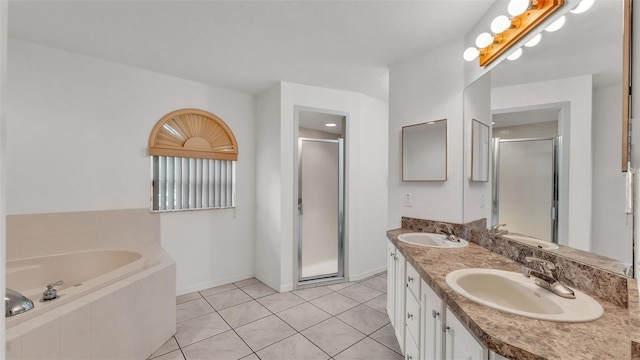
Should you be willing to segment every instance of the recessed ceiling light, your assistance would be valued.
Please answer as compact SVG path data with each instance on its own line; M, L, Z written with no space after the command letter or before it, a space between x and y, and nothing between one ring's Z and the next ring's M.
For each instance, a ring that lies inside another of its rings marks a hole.
M325 126L328 127L335 127L338 125L334 123L326 123Z

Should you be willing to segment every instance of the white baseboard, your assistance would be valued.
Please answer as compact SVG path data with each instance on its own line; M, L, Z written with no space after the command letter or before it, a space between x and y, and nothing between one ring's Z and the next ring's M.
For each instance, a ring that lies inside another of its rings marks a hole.
M349 277L349 281L357 281L371 277L379 274L387 270L387 266L385 264L385 266L367 271L363 273L359 274L350 274Z
M181 295L210 288L231 283L254 277L254 273L247 273L245 274L237 275L221 279L216 279L211 281L195 284L188 285L183 287L177 288L176 292L178 296Z

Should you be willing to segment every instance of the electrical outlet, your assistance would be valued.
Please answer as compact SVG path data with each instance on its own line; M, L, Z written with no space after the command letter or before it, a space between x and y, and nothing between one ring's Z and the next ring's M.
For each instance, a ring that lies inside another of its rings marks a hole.
M407 193L405 193L404 196L404 206L407 207L412 207L413 205L414 200L413 198L413 194Z

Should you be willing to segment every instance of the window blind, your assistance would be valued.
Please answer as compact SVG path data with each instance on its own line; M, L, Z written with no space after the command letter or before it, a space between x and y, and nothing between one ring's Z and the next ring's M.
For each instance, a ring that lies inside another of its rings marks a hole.
M159 156L153 156L152 203L152 209L158 211L228 208L235 207L235 161Z

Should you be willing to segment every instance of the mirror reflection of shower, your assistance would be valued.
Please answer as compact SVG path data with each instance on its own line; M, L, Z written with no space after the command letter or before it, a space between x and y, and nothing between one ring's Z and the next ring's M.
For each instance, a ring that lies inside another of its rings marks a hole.
M551 108L494 114L493 119L493 166L494 174L492 212L492 224L507 224L507 229L512 233L523 234L558 244L559 210L559 175L558 171L560 134L558 125L561 108Z
M334 280L344 277L344 165L345 115L309 109L308 111L299 109L297 113L299 126L298 134L298 283L322 280Z

